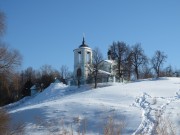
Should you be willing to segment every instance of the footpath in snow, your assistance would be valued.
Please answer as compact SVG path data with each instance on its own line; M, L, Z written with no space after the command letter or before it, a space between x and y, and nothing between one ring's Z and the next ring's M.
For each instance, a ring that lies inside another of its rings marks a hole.
M142 121L138 128L137 129L133 134L134 135L142 134L151 135L155 134L156 131L155 130L157 126L158 122L157 118L163 117L164 114L166 110L167 106L168 106L173 102L177 102L175 101L180 100L180 89L177 93L176 91L176 95L172 97L162 98L164 97L157 97L153 98L149 95L147 93L143 93L141 96L136 98L134 106L139 107L142 111ZM156 103L162 101L160 100L164 100L162 105L161 106L157 105L159 103Z

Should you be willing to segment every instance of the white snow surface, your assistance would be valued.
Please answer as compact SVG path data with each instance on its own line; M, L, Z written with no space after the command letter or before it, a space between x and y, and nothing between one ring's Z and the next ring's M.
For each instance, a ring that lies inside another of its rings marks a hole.
M70 128L71 124L75 135L78 131L78 127L81 127L83 121L86 121L86 134L98 135L103 133L103 124L109 116L113 116L115 122L123 121L125 126L121 134L130 135L145 134L150 135L154 134L154 128L156 124L156 120L154 116L156 111L160 112L160 115L167 116L172 122L177 134L180 135L180 78L161 78L157 80L155 79L140 80L135 82L125 83L98 84L99 88L94 89L90 86L86 85L79 88L75 86L67 86L61 83L53 83L46 89L41 93L33 97L25 98L15 103L9 105L5 107L8 111L12 119L12 125L21 122L25 123L25 134L30 135L47 135L53 132L54 134L59 133L62 127ZM47 124L52 123L49 125Z

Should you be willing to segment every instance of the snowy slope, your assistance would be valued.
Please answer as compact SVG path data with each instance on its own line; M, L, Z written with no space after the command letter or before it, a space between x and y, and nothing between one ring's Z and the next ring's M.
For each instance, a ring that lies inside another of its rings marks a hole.
M180 134L180 90L180 78L162 78L158 80L141 80L137 82L128 83L124 84L120 83L115 83L111 86L98 88L96 89L91 89L90 86L83 86L79 89L76 87L72 87L66 86L60 83L51 84L47 89L35 97L27 98L17 103L6 106L12 118L14 124L18 122L18 121L26 123L26 135L37 135L41 134L44 135L49 134L50 131L54 133L58 132L62 129L62 125L66 125L66 127L70 127L72 125L73 130L77 132L79 125L81 128L82 121L86 121L86 134L101 134L103 131L103 124L105 120L108 116L113 116L115 121L122 121L125 125L123 132L123 134L152 134L156 123L155 116L155 112L160 112L160 115L168 115L173 124L176 128L176 133ZM51 123L51 125L44 125L41 123Z

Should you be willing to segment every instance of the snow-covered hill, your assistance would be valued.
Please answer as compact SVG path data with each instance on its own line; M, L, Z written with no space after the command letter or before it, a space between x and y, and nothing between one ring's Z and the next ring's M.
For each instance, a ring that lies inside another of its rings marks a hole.
M37 96L24 99L16 103L6 106L14 123L20 122L24 122L26 126L26 135L37 135L41 134L44 135L49 134L50 131L54 133L58 132L64 127L72 127L74 132L78 130L78 127L81 127L82 122L86 120L86 134L100 134L103 132L102 128L104 122L109 116L113 116L115 122L122 121L125 125L123 130L123 134L150 134L153 132L156 121L155 118L155 112L159 112L160 115L164 115L169 117L176 129L176 134L180 134L180 78L162 78L158 80L141 80L137 82L125 83L114 83L110 86L93 89L89 86L83 86L80 88L67 86L60 83L56 83L52 84L45 90Z

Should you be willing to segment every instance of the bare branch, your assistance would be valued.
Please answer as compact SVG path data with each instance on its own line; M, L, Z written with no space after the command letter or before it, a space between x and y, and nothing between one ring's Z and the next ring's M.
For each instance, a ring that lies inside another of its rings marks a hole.
M1 37L4 33L5 29L5 17L4 13L0 11L0 35Z
M20 54L17 50L11 50L6 46L4 44L0 43L0 72L11 70L12 70L16 67L21 65L22 58Z

